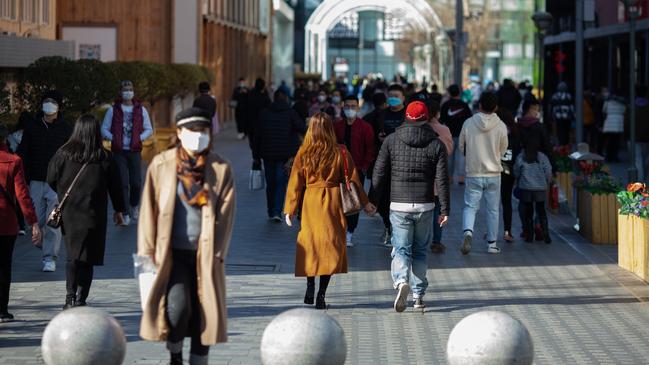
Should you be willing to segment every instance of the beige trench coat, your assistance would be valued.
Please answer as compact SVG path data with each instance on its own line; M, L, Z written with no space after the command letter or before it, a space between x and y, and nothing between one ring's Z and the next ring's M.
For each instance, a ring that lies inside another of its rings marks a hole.
M227 341L227 322L225 277L224 262L231 238L235 209L235 192L233 175L230 163L217 154L211 153L208 158L205 177L205 185L209 192L209 203L202 208L202 224L197 255L198 294L201 310L201 343L206 346ZM170 240L177 185L176 168L176 150L172 149L155 156L147 171L142 198L138 228L138 255L153 257L157 268L157 274L142 316L140 334L143 339L153 341L165 341L169 333L169 328L165 315L167 286L172 266L171 245Z

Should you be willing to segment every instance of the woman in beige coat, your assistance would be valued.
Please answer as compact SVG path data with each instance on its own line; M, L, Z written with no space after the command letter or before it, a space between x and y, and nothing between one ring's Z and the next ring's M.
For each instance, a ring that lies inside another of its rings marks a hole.
M185 337L191 337L191 349L190 364L207 364L208 346L227 341L226 297L224 263L231 236L235 206L234 182L230 164L216 153L211 152L210 117L200 109L191 108L176 115L177 132L180 142L179 146L162 153L154 158L148 169L142 199L138 229L138 255L152 258L158 271L143 312L140 334L147 341L167 341L167 347L171 354L171 365L182 364L182 346Z

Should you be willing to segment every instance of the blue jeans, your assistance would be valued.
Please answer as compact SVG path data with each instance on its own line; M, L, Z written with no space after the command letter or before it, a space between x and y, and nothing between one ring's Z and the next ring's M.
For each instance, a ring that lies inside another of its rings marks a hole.
M450 178L457 177L465 177L465 157L463 151L459 147L459 137L453 137L454 146L454 150L448 157L448 173Z
M285 160L264 160L264 166L266 182L266 193L268 213L268 217L281 216L283 208L288 181L288 179L284 167L287 161Z
M392 226L392 255L391 272L395 290L401 283L409 283L415 298L422 297L425 293L428 283L426 278L427 266L427 253L428 245L431 240L431 227L433 215L433 211L421 213L410 213L390 211L390 219ZM412 270L412 276L409 274Z
M436 201L435 208L433 212L433 223L432 221L433 229L433 239L432 244L441 244L443 229L444 228L439 226L439 217L441 214L441 209L440 205L438 201Z
M493 177L467 177L465 180L465 192L464 194L465 204L463 212L463 231L473 231L476 215L480 208L480 204L483 195L486 203L487 219L486 223L487 227L487 242L495 242L497 239L497 233L499 225L500 190L501 180L500 175Z

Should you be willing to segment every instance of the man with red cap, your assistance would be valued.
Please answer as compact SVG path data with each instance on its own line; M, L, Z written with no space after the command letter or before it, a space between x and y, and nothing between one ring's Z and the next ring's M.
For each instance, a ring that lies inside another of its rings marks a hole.
M432 237L433 212L435 207L435 185L437 189L441 213L437 224L444 226L448 220L450 205L449 179L447 165L447 153L444 145L428 123L429 118L427 106L423 102L415 101L408 106L406 112L406 122L384 141L375 164L372 181L375 191L373 199L380 200L390 185L390 219L393 228L392 241L393 248L391 270L394 287L398 291L393 308L398 312L403 312L406 308L408 295L412 289L415 308L424 308L423 298L428 284L426 277L427 265L427 249Z

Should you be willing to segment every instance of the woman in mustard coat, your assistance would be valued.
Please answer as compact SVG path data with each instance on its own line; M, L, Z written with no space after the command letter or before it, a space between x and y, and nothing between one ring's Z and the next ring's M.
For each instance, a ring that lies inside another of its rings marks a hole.
M345 147L337 144L332 120L326 113L317 113L312 118L302 146L295 157L287 190L284 210L287 225L292 226L291 219L301 212L301 229L298 235L295 271L297 277L307 277L307 288L304 300L305 304L314 304L315 276L320 276L320 285L316 302L316 309L326 309L325 294L332 274L346 273L348 269L346 250L346 220L343 211L339 184L344 181L343 153L347 160L348 170L351 180L360 187L360 200L367 215L373 215L376 209L368 200L360 182L359 176L350 154Z

